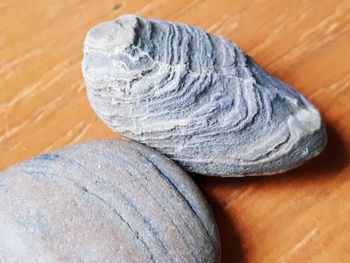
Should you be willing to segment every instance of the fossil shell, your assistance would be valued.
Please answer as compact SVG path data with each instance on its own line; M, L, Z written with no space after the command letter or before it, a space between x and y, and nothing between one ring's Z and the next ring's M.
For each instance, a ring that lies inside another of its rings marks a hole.
M324 125L318 111L304 96L281 81L269 75L236 45L222 37L210 35L198 28L185 25L125 15L116 20L98 25L88 32L85 42L82 68L91 105L101 119L114 130L140 142L155 148L170 157L191 172L208 175L233 176L271 174L285 171L297 166L320 153L326 144L327 138Z
M0 174L0 262L7 262L219 262L220 247L216 226L206 202L196 186L189 177L168 158L147 147L133 142L102 140L78 145L31 159L11 168Z

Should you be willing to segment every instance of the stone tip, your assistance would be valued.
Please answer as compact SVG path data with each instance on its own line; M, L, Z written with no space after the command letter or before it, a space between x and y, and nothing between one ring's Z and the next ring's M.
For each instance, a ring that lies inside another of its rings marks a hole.
M88 33L85 40L85 47L95 48L96 49L108 51L115 49L113 48L128 46L132 44L134 40L135 34L135 30L137 23L137 17L133 15L123 15L117 19L112 21L102 23L92 28Z

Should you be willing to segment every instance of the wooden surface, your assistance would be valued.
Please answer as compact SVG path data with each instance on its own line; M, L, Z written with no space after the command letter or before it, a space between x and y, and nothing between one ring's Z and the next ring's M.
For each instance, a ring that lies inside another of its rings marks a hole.
M350 1L316 0L312 1L214 0L210 1L168 0L143 1L139 0L90 1L82 0L67 1L41 0L24 1L2 0L0 4L0 171L29 157L70 144L96 138L109 137L118 137L99 121L88 105L80 69L83 39L89 28L97 23L114 18L124 13L135 13L143 16L183 22L202 27L211 33L220 34L234 41L271 73L297 88L310 98L320 110L328 126L329 143L323 154L302 167L283 175L269 177L234 179L197 178L196 180L205 193L216 215L222 237L223 262L350 262L350 18Z

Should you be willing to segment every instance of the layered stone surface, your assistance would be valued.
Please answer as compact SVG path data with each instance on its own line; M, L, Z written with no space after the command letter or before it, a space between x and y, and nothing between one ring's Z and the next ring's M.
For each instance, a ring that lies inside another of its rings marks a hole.
M223 37L211 35L199 28L157 20L149 20L131 15L125 15L115 20L97 25L87 35L84 47L83 73L91 106L105 123L114 130L142 143L146 144L162 152L184 167L187 171L206 175L235 176L271 174L283 172L300 165L320 153L326 144L327 138L324 125L318 111L303 95L283 82L269 75L236 45Z

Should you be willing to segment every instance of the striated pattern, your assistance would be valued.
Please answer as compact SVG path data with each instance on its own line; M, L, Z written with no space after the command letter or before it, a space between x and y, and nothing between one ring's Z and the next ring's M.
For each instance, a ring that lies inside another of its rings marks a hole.
M13 167L0 174L0 262L220 262L220 244L215 223L209 208L198 189L189 177L169 159L147 147L133 142L102 140L77 145L58 151L40 156Z
M269 75L248 56L242 52L238 46L224 38L207 34L201 29L182 24L177 24L156 20L150 20L126 14L116 20L98 25L88 33L85 42L82 68L91 105L101 119L114 130L142 143L146 144L157 149L179 163L190 172L207 175L236 176L270 174L286 171L319 154L326 145L327 138L324 126L318 111L304 96L281 81Z

